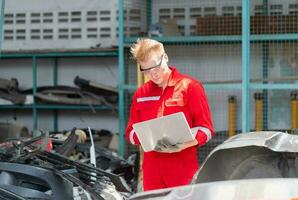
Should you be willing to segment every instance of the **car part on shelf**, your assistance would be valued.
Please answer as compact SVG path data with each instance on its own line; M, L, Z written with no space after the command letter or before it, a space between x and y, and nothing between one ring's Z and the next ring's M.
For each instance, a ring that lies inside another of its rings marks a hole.
M80 104L91 105L108 105L102 97L96 95L89 92L83 91L77 88L72 87L68 86L54 86L52 87L39 87L35 96L40 100L48 103L69 104L82 105Z
M91 92L98 95L103 96L108 102L113 103L117 103L117 99L118 93L117 88L93 81L84 79L78 76L76 76L74 80L74 84L81 88L82 90Z
M117 89L117 88L93 81L81 78L82 77L76 76L74 80L74 84L81 88L82 89L86 89L87 91L91 91L95 93L97 93L104 96L113 96L118 94Z
M26 100L26 96L21 93L18 88L18 83L17 79L13 78L10 80L0 78L0 98L2 98L6 100L8 100L15 104L24 104L25 100Z

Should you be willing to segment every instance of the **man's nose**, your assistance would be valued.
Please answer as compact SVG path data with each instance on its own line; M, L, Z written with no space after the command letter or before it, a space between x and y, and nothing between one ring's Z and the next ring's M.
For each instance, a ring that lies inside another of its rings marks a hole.
M150 73L153 75L156 75L158 73L158 69L156 68L152 68L154 69L150 69Z

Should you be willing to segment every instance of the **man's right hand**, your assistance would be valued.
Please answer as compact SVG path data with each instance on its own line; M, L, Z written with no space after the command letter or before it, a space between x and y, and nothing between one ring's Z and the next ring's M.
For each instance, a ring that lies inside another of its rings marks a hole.
M181 147L184 145L182 143L178 143L174 144L170 142L170 140L166 137L161 138L163 139L158 140L156 145L154 149L155 151L164 152L170 153L177 152L181 151Z

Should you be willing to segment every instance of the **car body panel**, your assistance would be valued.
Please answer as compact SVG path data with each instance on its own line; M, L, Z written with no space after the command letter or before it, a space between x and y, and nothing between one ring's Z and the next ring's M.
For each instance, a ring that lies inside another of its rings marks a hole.
M297 157L298 149L298 136L281 132L269 131L254 132L239 134L227 140L222 144L217 146L207 157L205 161L194 177L191 185L152 191L136 194L130 197L130 199L202 199L206 200L213 199L227 199L231 200L246 199L293 199L298 197L298 192L297 188L298 182L298 161Z
M297 187L298 183L298 179L286 178L288 179L256 179L244 180L222 181L198 184L160 190L155 190L147 192L136 194L131 197L130 200L192 200L196 199L209 200L213 199L216 200L220 199L221 200L272 200L285 200L296 199L298 196L298 192Z

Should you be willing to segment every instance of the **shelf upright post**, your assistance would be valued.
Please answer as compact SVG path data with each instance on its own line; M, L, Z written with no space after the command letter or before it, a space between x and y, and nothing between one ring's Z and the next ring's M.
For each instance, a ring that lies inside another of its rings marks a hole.
M249 88L250 76L250 23L250 1L248 0L242 0L242 132L248 132L250 129L250 111L249 99L250 92Z
M147 11L146 13L147 15L147 29L149 32L150 28L150 27L152 23L152 0L147 0L147 9L146 7Z
M58 85L58 57L54 57L53 75L53 85L56 86ZM58 131L58 111L56 110L52 111L54 112L53 117L53 131L56 132Z
M33 117L32 115L33 121L33 128L36 129L37 129L38 125L37 122L38 124L37 115L37 108L35 100L35 96L37 91L37 59L36 55L33 55L32 58L32 79L33 95L34 101L32 107Z
M268 69L269 51L269 43L267 42L263 42L262 45L262 59L263 67L262 72L263 84L267 84L268 83L267 78L268 80ZM263 112L262 116L263 126L263 130L267 130L268 128L268 91L269 90L265 89L263 91L263 101L262 108ZM265 15L268 16L268 0L263 0L263 5Z
M3 33L3 28L4 16L5 4L5 0L0 0L1 9L0 12L1 12L0 15L0 56L1 54L2 49Z
M124 43L123 22L123 0L118 0L118 51L118 75L119 79L118 92L118 101L119 109L118 107L119 121L119 152L120 156L124 157L124 148L125 142L124 138L125 126L125 117L124 96Z
M58 85L58 58L56 57L54 57L54 61L53 72L53 85L56 86Z

